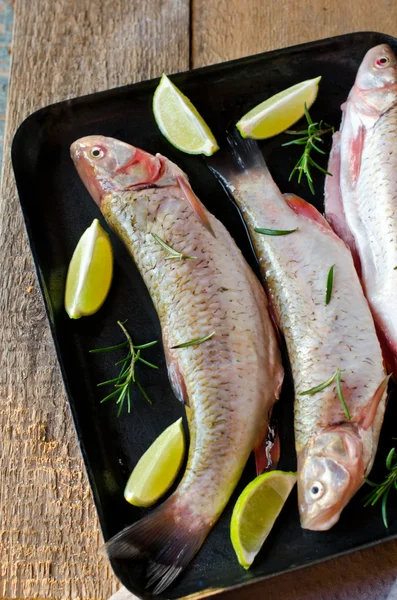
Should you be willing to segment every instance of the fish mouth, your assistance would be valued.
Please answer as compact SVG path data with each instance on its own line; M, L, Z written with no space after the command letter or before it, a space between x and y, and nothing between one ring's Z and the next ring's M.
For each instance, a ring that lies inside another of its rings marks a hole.
M300 506L300 517L301 527L308 530L315 531L324 531L328 530L334 526L339 519L342 511L342 508L335 510L335 507L331 507L330 509L323 511L313 515L310 515L308 511L304 508Z

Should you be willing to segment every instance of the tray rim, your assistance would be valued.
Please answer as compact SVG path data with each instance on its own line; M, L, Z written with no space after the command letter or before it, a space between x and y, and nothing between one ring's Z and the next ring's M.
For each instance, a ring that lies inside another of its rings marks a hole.
M194 69L188 69L166 74L169 76L183 77L192 74L210 73L225 67L231 67L244 61L253 59L260 60L264 59L270 55L282 55L286 53L299 51L299 49L315 48L327 42L362 36L382 36L391 39L397 43L397 37L377 31L369 30L362 30L328 37L300 43L252 54L229 60L202 66ZM23 129L33 117L39 117L41 113L72 104L79 104L109 93L123 93L127 88L134 89L143 88L149 84L160 81L161 76L150 78L131 83L81 95L51 103L35 110L26 117L22 121L15 131L11 144L11 158L14 174L14 147L18 142L19 136L23 133Z
M24 203L21 198L17 162L16 154L25 129L29 127L31 121L41 117L54 110L72 105L79 105L109 94L122 94L129 90L139 90L160 81L160 76L114 87L58 101L44 106L34 111L24 118L14 133L10 149L11 160L18 198L29 246L49 328L61 374L61 378L77 441L89 482L91 495L96 509L101 534L105 538L106 527L103 516L102 504L88 458L84 442L81 435L76 406L69 400L72 396L61 352L58 344L55 326L53 322L44 279L40 271L40 267L34 242L34 235L29 218L24 209ZM333 41L365 36L378 36L392 40L397 46L397 37L379 31L365 30L341 34L243 56L233 59L182 71L177 71L168 75L179 77L216 72L223 68L231 68L252 59L260 61L275 55L279 56L301 50L315 49ZM271 573L254 577L248 581L244 581L222 588L209 587L185 596L179 596L178 600L186 599L195 600L235 590L281 576L287 573L303 569L382 544L386 544L397 539L397 532L380 539L374 540L312 560L306 564L296 565ZM143 595L140 590L126 588L142 600L156 599L167 600L167 595L155 595L145 590ZM118 561L108 558L115 575L123 586Z

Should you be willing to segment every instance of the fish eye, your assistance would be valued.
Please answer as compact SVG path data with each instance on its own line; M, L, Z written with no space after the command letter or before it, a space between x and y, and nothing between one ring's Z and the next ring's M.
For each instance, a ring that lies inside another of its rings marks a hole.
M98 159L103 157L104 156L104 152L101 148L97 147L94 147L90 149L90 156L93 158Z
M390 61L388 57L387 56L383 56L376 59L375 64L376 66L381 68L386 67L389 63Z
M320 481L315 481L310 485L309 492L310 497L314 500L316 500L322 497L324 493L325 489L323 485Z

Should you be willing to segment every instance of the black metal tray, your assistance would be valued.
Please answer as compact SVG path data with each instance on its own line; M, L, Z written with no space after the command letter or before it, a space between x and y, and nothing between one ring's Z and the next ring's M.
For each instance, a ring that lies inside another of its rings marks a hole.
M151 152L163 153L186 171L198 196L215 215L223 221L255 269L256 263L240 217L202 158L183 154L170 146L157 129L151 110L152 95L158 83L157 79L62 102L42 109L27 118L16 132L12 148L12 159L23 215L85 465L87 470L105 540L147 512L130 506L123 500L123 489L130 471L144 451L162 430L183 414L184 410L172 393L168 380L161 343L147 352L148 359L160 364L159 372L141 369L141 380L154 402L152 408L139 394L134 395L132 412L116 417L116 407L113 403L100 404L101 392L95 385L114 374L115 355L90 355L88 349L118 343L122 338L115 321L126 318L136 344L161 338L159 324L149 296L136 268L119 241L111 233L115 254L115 274L111 293L100 311L91 317L71 322L63 308L64 283L68 263L80 235L99 213L80 180L69 156L69 146L77 138L96 133L119 138ZM340 104L345 100L363 56L370 47L386 41L397 51L397 39L378 33L356 33L245 58L173 76L173 81L187 94L219 137L230 124L263 99L302 80L322 75L319 97L311 110L314 119L322 118L338 128L340 119ZM254 475L254 463L250 460L236 491L219 521L197 556L185 572L162 597L176 598L236 587L397 536L397 506L389 500L390 528L384 529L379 507L362 508L366 491L363 487L343 513L339 523L330 531L321 534L300 529L295 490L291 496L272 532L250 570L246 571L238 565L229 537L230 516L237 495ZM315 175L316 196L293 182L288 183L288 176L298 156L299 148L282 148L283 135L261 144L269 166L282 191L297 192L322 209L323 176ZM292 387L288 376L278 410L282 442L281 469L295 468L292 420ZM142 565L113 559L112 565L117 576L129 590L141 597L151 596L145 591ZM389 403L373 478L383 476L385 456L396 433L397 409L393 398Z

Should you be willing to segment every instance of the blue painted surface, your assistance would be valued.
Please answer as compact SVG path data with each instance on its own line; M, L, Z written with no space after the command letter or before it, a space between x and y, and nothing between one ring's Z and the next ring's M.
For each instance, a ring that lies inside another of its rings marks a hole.
M13 11L10 0L0 0L0 171L2 165L4 129L7 98L9 74L10 70L12 36L13 20Z

